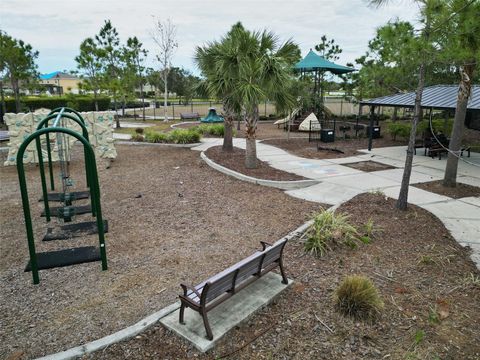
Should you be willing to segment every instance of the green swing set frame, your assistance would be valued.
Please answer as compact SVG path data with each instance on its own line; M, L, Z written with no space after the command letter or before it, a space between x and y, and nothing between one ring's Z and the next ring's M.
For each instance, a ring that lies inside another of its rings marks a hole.
M50 139L50 134L63 134L74 137L83 144L87 186L89 186L92 216L96 217L96 224L98 233L102 270L108 270L105 242L105 234L100 201L100 190L94 150L91 145L88 138L88 132L84 120L80 114L74 110L69 108L56 108L45 118L38 124L37 130L26 138L21 145L18 150L16 162L23 207L32 275L34 284L39 284L39 267L35 245L31 213L23 160L25 152L30 143L35 141L37 150L46 220L49 222L51 217L45 173L43 156L41 146L41 136L45 135L50 177L50 186L53 191L55 187L52 161ZM70 120L78 124L82 130L82 134L70 129L59 126L60 120L64 118ZM49 126L49 121L54 119L52 126Z

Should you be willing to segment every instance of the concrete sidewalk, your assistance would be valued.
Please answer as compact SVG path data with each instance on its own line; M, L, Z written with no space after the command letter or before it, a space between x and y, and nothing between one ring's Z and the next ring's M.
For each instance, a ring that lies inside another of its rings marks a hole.
M274 146L257 142L257 157L277 169L320 181L317 185L295 190L285 191L291 196L315 202L338 205L361 193L366 192L380 191L393 198L398 198L403 173L406 150L406 146L380 148L370 151L362 150L363 155L334 159L308 159L296 156ZM425 191L411 186L409 192L409 202L430 211L442 221L455 239L463 246L469 246L473 249L472 258L480 270L480 198L474 197L455 199ZM443 179L446 162L446 157L441 160L431 158L423 155L423 150L419 149L414 157L410 184L414 184ZM470 158L463 158L472 163L459 162L457 181L474 186L480 187L480 153L472 153ZM385 170L373 172L365 172L342 165L347 163L360 162L369 160L396 167L396 169ZM204 151L210 147L222 144L222 139L202 139L202 145L192 148L192 150ZM234 139L234 146L245 149L245 139Z

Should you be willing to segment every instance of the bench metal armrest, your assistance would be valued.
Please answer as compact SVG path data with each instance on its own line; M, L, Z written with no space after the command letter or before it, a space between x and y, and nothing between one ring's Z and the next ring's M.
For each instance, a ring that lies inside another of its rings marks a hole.
M262 246L262 251L264 251L267 247L271 247L272 245L266 242L262 241L260 241L260 242Z
M195 287L181 283L180 285L182 288L184 292L184 296L188 296L187 294L188 290L190 290L198 296L199 299L201 296L201 295L195 288Z

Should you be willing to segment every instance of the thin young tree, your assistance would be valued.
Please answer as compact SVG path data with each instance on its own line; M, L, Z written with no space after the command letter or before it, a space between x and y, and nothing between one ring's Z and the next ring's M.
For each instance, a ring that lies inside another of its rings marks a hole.
M77 67L80 72L80 75L82 79L82 85L85 90L93 92L94 98L95 110L99 111L98 102L98 95L101 90L102 72L103 69L102 64L101 54L93 38L86 38L80 45L80 54L74 58L77 63Z
M24 86L28 83L36 81L38 75L37 66L35 62L39 55L38 51L33 50L32 46L21 40L14 39L3 31L0 31L0 51L1 55L0 57L1 67L6 76L9 80L13 90L15 99L16 109L17 113L21 111L20 94L20 86L22 82Z
M143 48L143 44L139 41L137 37L129 38L128 37L125 49L125 59L127 67L132 73L134 78L134 85L136 89L137 85L140 89L140 93L142 101L143 120L145 120L145 96L144 92L145 78L145 71L144 62L147 56L148 52L147 50Z
M411 127L404 169L399 196L395 207L400 210L406 210L408 203L408 196L413 160L415 141L418 123L422 116L422 110L421 105L425 81L427 61L427 50L433 51L430 45L430 35L432 16L432 9L438 6L438 0L416 0L417 3L421 5L421 20L424 25L421 34L418 38L418 42L414 43L419 55L420 62L418 70L418 82L414 105L414 115L411 123ZM388 0L370 0L369 3L373 6L379 7L388 3Z
M160 70L162 74L162 78L164 83L164 121L168 121L168 77L172 64L172 60L178 45L176 38L176 27L169 18L165 21L155 19L154 28L151 33L152 38L157 46L157 51L156 58L160 65Z
M100 58L102 62L103 70L102 86L113 96L116 123L116 127L120 129L120 123L118 115L118 94L120 90L120 69L122 65L121 60L122 62L119 35L115 27L112 25L110 20L106 20L103 27L100 29L99 34L94 37L99 51Z

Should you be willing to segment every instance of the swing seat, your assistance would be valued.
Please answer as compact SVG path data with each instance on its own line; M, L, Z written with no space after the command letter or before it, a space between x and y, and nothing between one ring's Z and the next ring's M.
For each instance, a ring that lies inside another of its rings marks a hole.
M88 199L90 196L90 192L88 191L80 191L76 192L70 192L68 193L70 196L72 201L73 200ZM48 200L54 202L63 202L65 199L65 194L63 193L50 193L46 196ZM39 202L43 201L43 195L39 200Z
M62 267L78 264L92 262L101 261L100 249L98 247L90 246L82 247L54 251L37 253L37 260L38 270ZM29 261L25 269L25 273L31 271L31 261Z
M58 228L48 228L46 233L42 241L65 240L86 235L90 235L97 234L98 230L96 221L89 222L85 222L72 224L61 226ZM104 219L103 224L104 233L108 233L108 221Z

